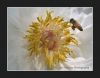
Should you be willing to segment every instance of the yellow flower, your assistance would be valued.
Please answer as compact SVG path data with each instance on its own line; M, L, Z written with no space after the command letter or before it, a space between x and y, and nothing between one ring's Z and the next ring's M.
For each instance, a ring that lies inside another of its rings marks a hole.
M45 19L42 18L42 16L37 17L38 22L33 22L32 25L30 25L28 30L26 31L28 32L25 37L27 39L28 43L28 50L31 56L34 55L35 55L36 58L38 56L36 55L41 56L45 59L44 60L46 65L47 65L48 69L54 68L56 65L62 62L65 62L65 58L66 59L68 54L71 52L73 52L71 48L68 47L68 45L70 45L72 43L76 45L78 45L78 41L74 38L70 31L71 26L72 28L72 23L71 23L68 21L64 21L64 18L59 16L55 17L52 17L52 11L50 12L47 11L47 15Z

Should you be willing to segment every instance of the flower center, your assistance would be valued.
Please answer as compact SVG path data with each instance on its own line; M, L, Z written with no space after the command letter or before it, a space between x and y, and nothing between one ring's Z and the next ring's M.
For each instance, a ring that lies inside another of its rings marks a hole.
M42 43L42 46L48 48L48 50L53 50L57 49L58 45L57 37L53 31L51 30L46 30L44 31L43 31L41 39Z

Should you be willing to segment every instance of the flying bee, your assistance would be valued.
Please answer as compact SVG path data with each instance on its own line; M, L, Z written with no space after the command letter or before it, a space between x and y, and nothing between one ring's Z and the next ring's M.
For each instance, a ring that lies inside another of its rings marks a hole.
M72 23L73 24L72 29L75 30L75 28L80 29L78 30L83 31L83 29L79 23L75 20L72 18L70 19L70 23Z

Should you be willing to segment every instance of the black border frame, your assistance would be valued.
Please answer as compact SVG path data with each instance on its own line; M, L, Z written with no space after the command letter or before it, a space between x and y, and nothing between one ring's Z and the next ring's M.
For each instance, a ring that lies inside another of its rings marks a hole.
M31 0L33 1L30 0L26 1L22 0L24 1L20 0L18 3L18 0L2 0L0 3L0 22L1 20L0 24L1 30L0 29L1 39L0 37L1 41L0 39L1 43L1 52L0 61L1 65L0 63L0 68L1 72L6 72L6 73L8 72L10 76L13 73L17 78L18 77L17 74L15 74L17 72L16 70L15 72L15 73L13 71L8 71L7 70L7 7L93 7L93 11L93 15L96 15L96 10L94 10L94 9L96 6L96 2L94 1L86 0L88 1L83 0L82 2L82 0L78 0L74 1L74 0L73 1L69 0L58 1L54 0L50 1L38 1L40 0L35 1ZM53 77L57 77L59 76L60 78L64 77L65 74L65 77L74 77L76 75L77 75L76 77L83 77L81 76L85 74L81 74L81 72L77 72L73 73L75 75L72 75L72 71L70 72L66 72L66 71L55 73L51 71L47 72L45 71L46 72L41 72L39 73L38 71L32 72L34 71L30 72L32 71L25 73L31 76L25 76L28 77L37 77L35 78L40 77L46 77L44 76L48 75L46 76L51 78L53 75ZM96 66L94 64L95 61L93 59L93 72L95 72L96 68L95 70ZM93 26L95 21L96 23L96 17L93 17ZM25 74L24 73L24 70L23 73L19 73L23 75L23 76L21 76L22 78ZM86 73L89 75L94 75L91 73L92 74L88 73ZM4 76L5 76L4 73L1 74ZM50 72L52 72L52 75L49 73ZM97 46L92 45L95 47ZM94 59L96 59L95 56ZM94 41L94 39L92 40ZM94 42L92 43L94 44ZM94 51L94 49L92 50ZM94 54L94 52L92 53ZM12 72L11 74L10 72L11 72ZM20 72L22 71L19 71Z

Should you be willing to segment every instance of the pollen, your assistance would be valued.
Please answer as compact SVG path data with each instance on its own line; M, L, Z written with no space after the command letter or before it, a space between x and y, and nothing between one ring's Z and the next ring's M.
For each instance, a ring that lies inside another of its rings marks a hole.
M47 11L47 15L45 19L42 18L42 16L37 17L37 21L39 22L32 22L31 26L30 24L28 29L27 31L27 35L26 33L25 38L27 41L27 45L28 43L27 47L28 53L29 53L31 57L32 56L34 55L35 57L40 56L42 56L44 59L45 64L49 70L50 69L51 69L57 66L57 64L65 62L65 61L67 57L71 52L71 54L75 54L75 53L72 49L67 46L72 44L72 43L76 45L78 45L78 40L76 40L76 39L72 34L70 30L71 26L72 28L72 23L71 23L68 21L64 21L64 18L60 16L57 16L53 17L52 15L53 11Z

